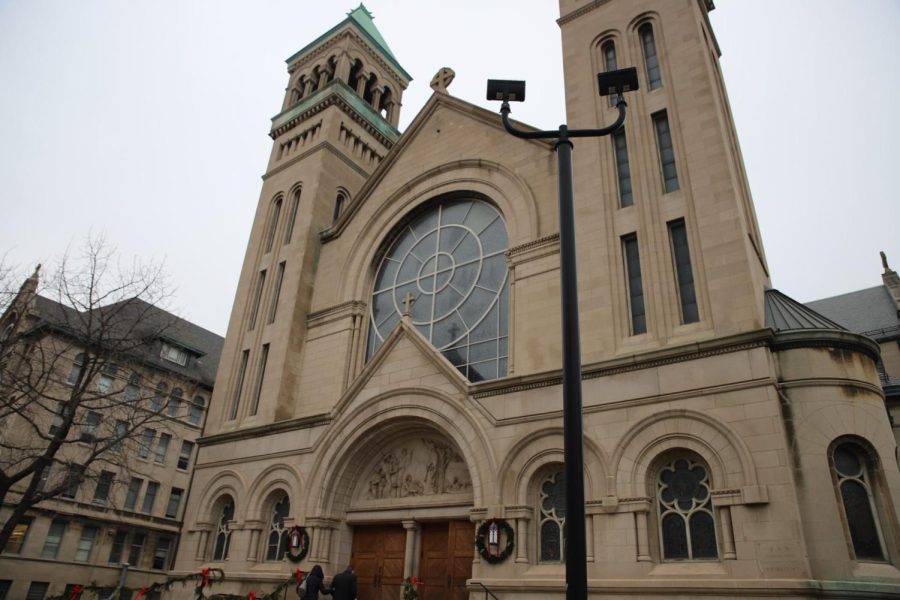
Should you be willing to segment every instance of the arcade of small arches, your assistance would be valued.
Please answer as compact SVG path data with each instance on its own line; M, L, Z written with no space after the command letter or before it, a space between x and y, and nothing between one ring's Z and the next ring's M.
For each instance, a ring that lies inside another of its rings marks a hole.
M479 491L472 486L471 468L457 444L458 437L414 424L401 431L400 439L385 445L385 439L397 439L397 435L368 438L379 447L354 450L349 460L325 461L335 469L320 486L304 485L298 472L288 465L272 466L247 488L235 472L221 473L206 489L202 511L205 520L195 523L197 561L216 562L245 559L249 562L280 562L286 557L288 532L292 525L303 525L311 534L309 561L331 562L334 548L348 548L345 537L354 535L343 523L348 513L379 506L403 509L407 533L414 536L416 507L427 503L430 520L443 502L448 508L447 518L482 521L490 516L507 518L516 533L515 563L552 564L564 563L565 493L561 430L551 429L533 433L512 448L510 457L499 466L498 489ZM754 496L748 491L757 487L754 464L736 438L724 434L724 427L698 415L669 415L663 420L650 418L632 429L609 459L591 441L586 442L585 481L587 498L588 562L595 562L594 543L604 530L596 520L632 512L636 536L635 560L642 562L737 560L732 522L734 506L766 503L765 494ZM823 460L828 460L849 547L855 560L875 562L890 560L891 528L885 524L885 494L876 451L863 439L835 439ZM684 425L686 419L695 423L693 435L665 435L650 439L657 425ZM244 556L233 555L232 533L243 530L242 542ZM502 510L480 509L496 491ZM357 462L368 456L366 464L340 467L338 463ZM410 558L406 575L415 574L416 563ZM334 496L329 500L309 496L324 494ZM303 517L311 509L324 514ZM719 440L717 447L704 440ZM460 512L460 501L469 507Z
M399 124L400 98L379 72L368 66L359 58L353 57L345 52L339 55L333 54L311 67L292 74L285 108L292 106L323 88L329 83L337 79L345 83L379 114L395 127Z

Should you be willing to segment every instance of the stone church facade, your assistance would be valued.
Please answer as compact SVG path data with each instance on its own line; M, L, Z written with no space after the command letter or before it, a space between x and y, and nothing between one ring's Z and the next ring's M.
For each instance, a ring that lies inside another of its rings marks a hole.
M302 571L320 563L329 577L352 562L359 576L361 600L397 598L404 577L421 576L423 600L481 596L483 585L500 598L564 597L564 499L556 168L550 144L509 136L496 114L448 94L442 83L404 132L397 129L402 93L410 80L363 7L288 59L289 79L282 111L272 119L272 146L194 476L175 573L217 566L230 576L222 590L244 593L269 587L295 568L287 538L295 525L309 536ZM900 593L900 471L876 366L878 346L773 291L708 19L712 0L560 0L568 121L576 127L601 127L615 119L615 109L596 93L596 72L637 65L641 89L628 95L629 115L623 130L607 138L576 142L574 158L583 372L587 557L590 594L599 597L890 597ZM474 550L475 529L492 519L505 526L490 554L506 553L510 530L516 541L504 561L487 560Z

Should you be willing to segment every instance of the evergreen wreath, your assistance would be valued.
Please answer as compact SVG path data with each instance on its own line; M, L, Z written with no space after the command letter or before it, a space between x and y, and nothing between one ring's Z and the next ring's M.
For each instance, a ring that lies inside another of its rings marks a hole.
M296 564L301 562L306 556L309 550L310 538L306 528L300 527L299 529L302 540L300 551L299 553L295 555L290 552L290 548L289 547L285 553L285 557L290 561Z
M512 528L506 520L494 518L485 521L479 527L476 533L475 544L480 556L487 562L491 564L497 564L506 560L511 554L515 546L514 533ZM506 537L506 544L503 550L497 555L493 555L488 552L485 541L489 528L492 524L496 524L500 530Z

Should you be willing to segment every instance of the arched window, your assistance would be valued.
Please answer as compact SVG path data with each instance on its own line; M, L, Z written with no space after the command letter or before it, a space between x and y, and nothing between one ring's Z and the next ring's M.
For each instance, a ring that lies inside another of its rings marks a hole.
M718 558L716 535L710 492L709 468L693 456L679 456L665 463L660 470L656 482L657 493L658 521L663 560L697 560L714 559Z
M336 196L334 205L333 218L333 222L336 222L340 216L343 210L344 206L346 202L346 195L343 191L339 191Z
M198 395L195 396L191 405L188 419L191 424L198 425L201 423L205 405L205 401L204 397Z
M299 205L301 190L302 189L298 188L293 193L291 202L290 211L288 214L288 220L286 226L286 230L283 244L289 244L291 240Z
M831 467L844 515L855 558L862 561L886 561L884 538L877 517L878 513L873 492L873 473L872 462L867 454L858 445L847 442L834 447L831 457Z
M352 66L348 78L348 85L352 90L357 91L359 83L360 76L362 72L363 68L362 62L357 59Z
M605 72L614 71L617 69L617 65L616 50L614 42L611 39L602 44L601 48L604 70ZM618 96L617 94L611 94L608 98L609 107L612 107L616 105Z
M565 473L560 469L552 472L541 481L538 492L539 501L538 506L538 554L540 562L549 563L558 563L564 561L566 504L566 494Z
M384 118L388 119L388 107L393 101L393 95L389 87L385 86L382 91L382 93L377 110Z
M284 557L288 544L288 530L285 526L285 520L290 513L290 503L288 495L284 495L279 501L273 504L272 511L267 539L266 561L281 561Z
M508 273L505 253L508 245L506 226L501 215L493 205L475 197L456 197L435 202L414 216L395 233L378 268L371 305L367 357L371 357L407 311L418 331L471 381L488 380L506 376L508 351Z
M650 23L645 23L640 27L638 31L643 51L649 89L654 90L662 86L659 59L657 53L653 29Z
M271 213L267 235L265 249L266 254L271 251L274 241L282 204L282 198L278 197L272 206Z
M166 403L165 398L167 394L168 386L164 381L157 384L155 392L151 400L151 410L154 412L161 412Z
M231 532L229 528L229 521L233 520L234 514L234 503L229 497L224 503L220 511L216 526L213 556L213 561L222 561L227 560L230 542Z

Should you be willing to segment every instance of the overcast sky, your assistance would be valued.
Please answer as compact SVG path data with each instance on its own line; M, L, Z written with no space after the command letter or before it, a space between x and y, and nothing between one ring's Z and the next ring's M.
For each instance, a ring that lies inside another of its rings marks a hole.
M134 257L164 261L178 292L172 306L182 315L217 333L224 334L271 144L268 120L280 110L287 79L284 59L343 19L356 4L305 0L0 0L0 256L26 270L51 261L92 233L104 233L127 261ZM900 171L898 96L900 89L900 1L876 0L852 3L841 0L717 0L711 19L723 53L722 64L775 287L801 302L881 284L878 250L886 251L893 267L900 270L900 201L891 177ZM529 101L515 107L515 118L548 129L565 120L557 3L551 0L368 0L366 4L397 59L415 79L404 95L401 131L430 96L429 80L440 67L449 66L458 74L449 92L482 106L487 77L527 79Z

